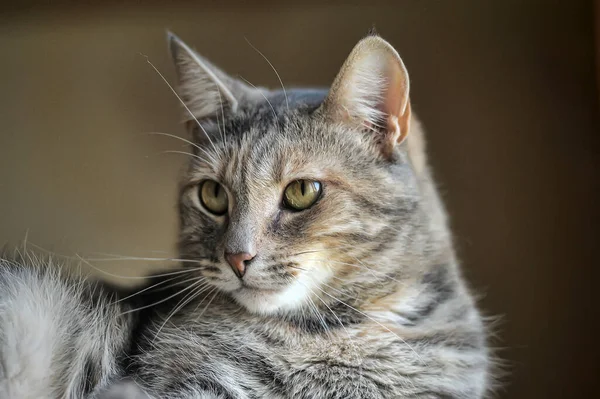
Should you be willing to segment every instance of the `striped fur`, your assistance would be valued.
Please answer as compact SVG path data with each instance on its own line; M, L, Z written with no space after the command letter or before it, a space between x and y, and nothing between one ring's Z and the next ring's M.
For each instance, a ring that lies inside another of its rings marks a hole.
M175 278L150 280L154 287L123 301L111 302L108 292L116 297L123 294L105 289L90 302L91 285L58 278L53 272L35 273L6 262L0 272L0 355L6 368L6 358L15 359L7 371L0 369L0 389L11 389L12 397L132 397L131 390L155 398L482 398L490 386L489 361L484 325L459 270L445 216L426 163L422 130L408 103L408 76L389 76L393 73L406 74L397 54L384 40L372 36L364 39L347 62L331 91L301 89L274 91L253 88L222 73L172 35L171 46L188 110L193 142L189 166L181 181L179 249L191 272ZM281 207L281 194L290 181L303 178L320 180L324 193L314 206L302 212L289 212ZM204 210L198 199L198 184L206 178L222 183L230 200L229 213L217 217ZM242 281L236 276L223 258L226 248L258 249ZM32 342L42 346L47 368L36 370L30 352L6 349L33 331ZM35 320L43 320L44 328L57 332L43 337L35 335ZM36 308L28 320L17 314L19 308ZM390 115L388 101L402 105L399 115ZM24 385L48 395L22 394ZM59 356L67 342L76 355ZM81 379L82 370L92 370L93 378ZM112 382L126 378L130 382L111 387ZM392 136L386 132L397 128L403 131ZM368 60L358 68L353 60Z

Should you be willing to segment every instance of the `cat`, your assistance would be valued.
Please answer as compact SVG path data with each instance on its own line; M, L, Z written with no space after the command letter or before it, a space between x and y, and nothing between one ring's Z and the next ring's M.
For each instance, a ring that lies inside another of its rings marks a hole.
M171 33L168 38L190 134L189 164L181 179L179 202L179 246L181 269L152 277L144 288L126 292L102 283L63 275L58 266L29 253L0 261L0 398L97 398L122 397L177 398L482 398L491 385L490 359L485 326L460 271L445 213L428 168L422 126L411 111L408 73L396 49L374 32L358 41L329 89L263 89L227 75Z

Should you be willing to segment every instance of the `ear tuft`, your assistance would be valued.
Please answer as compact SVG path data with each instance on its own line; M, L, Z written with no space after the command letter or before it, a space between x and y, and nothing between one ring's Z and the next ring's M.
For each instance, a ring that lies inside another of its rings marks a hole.
M379 36L370 35L360 41L354 48L339 72L322 107L324 112L332 119L341 122L368 129L378 134L377 140L382 144L382 152L387 156L391 156L394 146L403 141L407 136L410 126L409 77L401 58L393 47Z

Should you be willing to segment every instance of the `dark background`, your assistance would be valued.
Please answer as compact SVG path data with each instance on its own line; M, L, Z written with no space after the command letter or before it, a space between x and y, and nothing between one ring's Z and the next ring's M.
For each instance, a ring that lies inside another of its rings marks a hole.
M488 315L502 315L493 343L508 372L497 395L503 398L592 397L598 386L591 381L598 376L597 284L600 165L598 159L599 114L595 30L600 15L591 1L447 0L407 1L363 2L269 1L241 2L166 1L141 3L132 1L25 1L0 4L0 242L22 240L26 233L31 242L64 254L104 252L148 256L172 252L175 225L175 179L183 159L160 153L167 149L182 150L181 142L144 133L160 131L185 135L178 125L179 109L176 99L139 53L145 54L172 82L174 76L164 43L164 30L169 27L221 67L256 84L274 87L279 83L266 62L245 43L244 36L270 58L286 85L328 85L353 45L372 25L399 50L411 74L413 106L428 131L431 161L449 210L464 271L475 291L481 294L481 306ZM131 261L106 263L97 266L122 275L138 275L148 268Z

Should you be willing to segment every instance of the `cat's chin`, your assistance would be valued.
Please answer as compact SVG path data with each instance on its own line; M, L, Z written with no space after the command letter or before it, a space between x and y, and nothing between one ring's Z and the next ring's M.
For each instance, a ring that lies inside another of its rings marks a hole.
M278 313L288 313L300 308L309 296L309 290L307 286L295 281L287 287L279 290L271 290L242 287L235 291L231 292L232 297L241 305L246 308L249 312L262 315L270 315Z
M274 287L270 286L257 287L253 285L252 279L245 280L243 284L236 280L237 285L235 288L227 290L235 301L252 313L261 315L292 314L301 311L314 294L322 290L321 285L328 282L332 275L332 270L328 267L323 267L322 262L311 262L310 259L305 258L302 260L303 272L296 275L294 279L290 281L288 285L283 287L279 286Z

